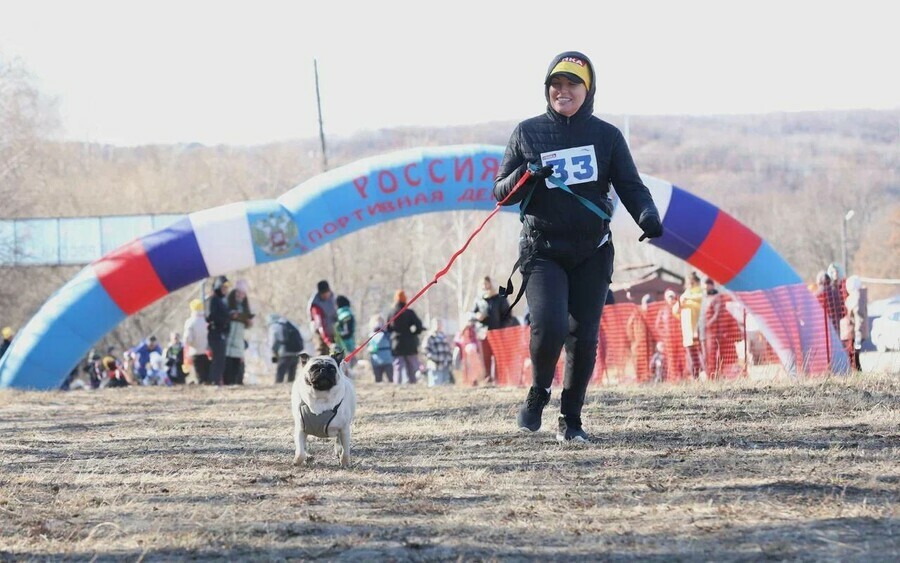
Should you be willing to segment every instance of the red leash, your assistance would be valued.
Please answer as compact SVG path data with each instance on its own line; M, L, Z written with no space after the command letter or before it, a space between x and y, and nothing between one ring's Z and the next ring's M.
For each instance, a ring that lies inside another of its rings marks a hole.
M476 235L482 230L489 220L493 218L500 210L504 203L509 200L512 196L531 176L531 171L526 169L524 174L505 198L496 204L495 208L469 236L464 245L453 254L445 267L435 274L434 278L400 309L384 326L388 326L392 323L418 299L432 287L437 284L439 278L443 276L449 271L457 257L461 255L467 248ZM343 362L348 362L358 353L380 332L385 332L382 326L346 357Z

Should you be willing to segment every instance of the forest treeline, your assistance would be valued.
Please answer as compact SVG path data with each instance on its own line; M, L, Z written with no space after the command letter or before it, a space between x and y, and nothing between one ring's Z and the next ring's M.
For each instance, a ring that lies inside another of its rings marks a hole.
M856 212L848 225L849 272L873 278L900 277L900 111L837 111L728 116L629 116L629 141L640 171L680 186L717 205L762 235L808 280L841 256L841 224L848 209ZM0 61L0 218L169 213L186 213L236 201L274 197L324 171L317 137L253 146L155 145L128 147L57 140L61 134L56 110L21 63ZM415 292L437 272L485 214L456 212L397 220L352 234L306 256L234 274L250 279L254 305L262 314L275 311L303 321L306 302L318 279L330 279L335 289L351 298L361 320L387 307L396 288ZM504 281L515 259L518 218L502 216L494 220L447 276L417 306L423 316L441 316L454 322L471 306L482 275ZM393 128L328 139L328 163L332 167L405 148L474 143L504 145L516 123L498 122L443 128ZM0 267L0 324L20 327L52 292L78 271L71 267ZM187 314L186 304L198 288L185 288L124 323L110 338L119 345L129 344L149 332L175 329ZM688 271L688 265L643 243L617 238L617 280L621 282L625 265L657 263L676 271ZM872 299L890 294L897 287L871 286ZM624 116L598 115L624 129Z

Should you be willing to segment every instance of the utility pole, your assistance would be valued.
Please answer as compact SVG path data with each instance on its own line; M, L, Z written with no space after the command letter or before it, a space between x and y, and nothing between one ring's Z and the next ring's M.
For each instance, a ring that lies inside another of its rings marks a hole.
M325 138L324 134L322 114L320 93L317 63L317 59L314 59L314 65L315 81L318 116L319 132L322 154L323 168L323 172L328 170L328 164L327 159Z
M314 58L314 64L315 82L317 105L320 142L321 146L322 156L323 173L327 171L328 167L325 138L323 126L320 91L319 86L317 59ZM338 276L338 270L336 256L336 250L333 242L328 245L331 260L332 274L331 278L334 282Z
M843 217L841 234L842 254L842 266L845 272L849 271L847 242L848 234L848 223L855 213L855 210L849 210Z

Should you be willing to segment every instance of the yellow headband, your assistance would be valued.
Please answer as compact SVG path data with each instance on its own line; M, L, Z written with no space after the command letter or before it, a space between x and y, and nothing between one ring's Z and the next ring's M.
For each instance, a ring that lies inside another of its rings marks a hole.
M561 60L553 69L550 74L551 78L554 74L563 73L567 73L572 74L580 78L584 83L587 89L590 90L591 84L591 76L590 71L586 63L580 59L572 57L566 57Z

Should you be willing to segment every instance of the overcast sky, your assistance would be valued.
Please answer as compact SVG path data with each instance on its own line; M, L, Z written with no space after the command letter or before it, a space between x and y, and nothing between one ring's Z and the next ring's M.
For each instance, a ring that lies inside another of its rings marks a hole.
M41 89L58 100L64 138L121 144L185 142L248 144L317 136L313 58L318 58L326 135L347 135L357 131L408 125L442 126L522 119L544 111L542 80L551 57L564 50L583 50L596 64L598 88L595 111L606 114L699 114L900 107L900 26L888 1L812 2L597 1L506 2L455 0L443 2L253 1L239 2L170 0L98 1L0 0L0 55L21 58L37 78Z

